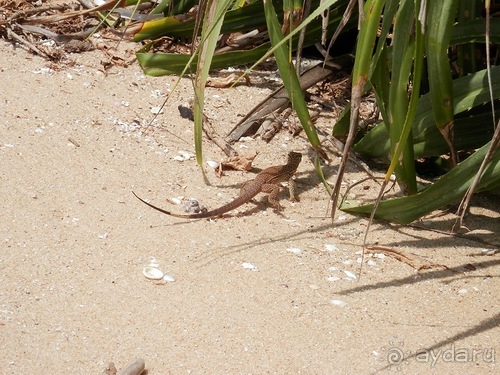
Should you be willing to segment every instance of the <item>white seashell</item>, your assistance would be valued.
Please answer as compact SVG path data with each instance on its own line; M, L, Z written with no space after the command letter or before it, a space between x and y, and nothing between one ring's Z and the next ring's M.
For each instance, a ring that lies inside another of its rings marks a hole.
M340 279L340 277L334 276L329 276L331 277L327 277L327 281L333 282L341 280Z
M379 259L383 259L385 258L385 254L381 253L375 253L374 252L373 257Z
M51 40L49 40L42 43L42 45L46 47L51 47L55 45L55 41Z
M370 259L370 260L367 261L367 264L371 266L376 266L377 264L376 262Z
M485 255L492 255L496 253L497 251L498 253L498 249L491 249L485 248L481 250L481 253Z
M50 68L41 68L35 71L32 71L33 74L52 74L54 71Z
M295 248L290 248L286 249L286 251L294 254L298 255L302 253L302 250L299 248L297 248L293 247Z
M148 265L150 267L157 268L159 267L159 263L157 259L153 257L152 256Z
M165 282L170 282L170 283L175 281L175 278L171 275L165 275L164 274L163 279Z
M343 271L344 273L347 277L347 279L352 280L358 279L357 278L357 276L353 273L349 271L345 270Z
M182 201L183 197L175 197L171 198L171 201L176 204L178 205L182 203Z
M332 298L331 303L334 305L343 307L347 305L348 304L344 301L337 299L333 299Z
M143 269L143 275L147 278L153 280L159 280L163 278L164 276L163 272L157 268L148 266Z
M336 245L332 244L325 244L324 246L324 250L327 251L334 251L338 250L338 247Z
M246 269L252 270L256 270L257 268L256 266L252 264L247 262L243 262L242 264L241 262L241 266Z
M204 208L196 199L192 198L191 198L184 204L183 208L185 212L192 213L198 213L203 212Z
M158 98L162 96L163 94L161 90L159 89L155 89L150 92L150 96L153 98Z
M161 107L152 107L151 109L151 113L155 114L159 114L163 113L163 111Z
M187 160L194 157L194 155L186 151L180 150L179 152L178 150L178 154L182 156L185 160Z
M216 162L211 160L209 160L206 162L211 168L215 169L219 168L219 163Z

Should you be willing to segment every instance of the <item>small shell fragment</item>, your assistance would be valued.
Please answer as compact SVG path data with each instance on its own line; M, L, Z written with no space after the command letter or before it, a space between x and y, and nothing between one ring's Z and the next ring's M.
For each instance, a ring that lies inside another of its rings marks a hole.
M163 113L163 111L161 107L152 107L150 111L152 112L150 113L157 114L155 115Z
M327 276L327 281L333 282L341 280L341 278L336 276L329 276L328 278Z
M170 200L174 203L178 205L180 205L182 203L183 197L172 197Z
M165 282L169 282L170 283L175 282L175 278L171 275L165 275L164 274L163 279Z
M194 156L194 155L186 151L181 150L177 152L179 154L173 157L173 160L181 162L192 159Z
M190 159L194 157L194 155L186 151L182 150L178 151L179 156L180 155L186 160Z
M124 368L116 373L118 375L139 375L143 373L145 368L145 361L142 359L136 359L130 363Z
M302 253L302 250L300 248L294 247L290 247L292 248L287 248L286 251L294 254L298 255Z
M143 269L143 275L147 278L153 280L159 280L163 278L164 276L163 272L157 268L149 266L148 266Z
M196 199L192 198L191 198L184 204L183 208L185 212L190 213L200 213L206 211L205 207L200 204Z
M332 244L325 244L324 246L324 250L329 252L338 250L338 247L336 245Z
M157 268L159 267L159 263L157 259L153 257L150 257L150 260L148 266L150 267Z
M346 275L348 280L356 280L357 278L357 276L353 273L349 271L345 270L344 269L344 274Z
M257 270L257 267L256 266L252 264L247 262L243 262L242 264L241 262L241 266L246 269L253 270Z
M215 169L219 168L219 163L217 162L212 160L208 160L206 163L212 168Z
M337 299L333 299L332 298L331 303L334 305L338 306L343 307L347 305L347 302Z
M500 250L496 249L491 249L485 248L481 250L481 253L484 255L493 255Z

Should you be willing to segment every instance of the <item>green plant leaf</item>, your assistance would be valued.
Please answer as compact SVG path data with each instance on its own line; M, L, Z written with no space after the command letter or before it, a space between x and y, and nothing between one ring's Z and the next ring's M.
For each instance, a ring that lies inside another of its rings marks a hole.
M194 91L195 95L193 108L194 118L194 134L196 155L198 164L202 165L202 146L203 122L204 92L212 60L220 33L226 11L233 0L211 0L207 5L207 7L202 28L202 41L199 48L196 72L194 82Z
M418 106L413 124L413 140L415 157L437 156L446 153L448 148L434 124L429 94L425 94L419 98ZM489 96L487 81L487 71L483 70L473 74L455 79L452 83L454 99L453 115L462 114L466 115L473 108L488 102ZM465 116L456 119L455 132L455 141L457 149L468 149L480 147L491 138L492 133L491 120L475 114L471 116ZM388 131L382 122L369 132L354 146L354 150L376 159L387 159L390 150L389 148ZM495 99L500 99L500 66L491 68L493 95Z
M453 117L453 104L452 75L448 53L449 43L456 15L458 4L458 0L443 0L439 1L427 1L427 15L425 28L427 60L427 67L429 79L430 92L430 97L433 113L433 117L436 125L449 146L453 162L456 163L456 153L453 141L453 130L454 126Z
M281 77L285 88L287 92L293 107L310 142L312 147L323 156L325 152L321 152L319 139L308 110L307 105L301 90L300 82L290 58L290 50L286 44L282 44L275 49L274 53ZM271 0L264 0L264 7L266 16L266 20L271 43L275 46L284 39L284 36Z
M477 151L423 191L414 195L400 198L396 198L380 202L375 215L376 219L403 224L408 224L433 211L458 202L463 197L483 160L489 147L489 142ZM482 177L478 186L478 191L500 187L500 150L497 150L495 155L484 172ZM342 207L343 211L355 214L360 214L369 215L373 208L373 204L353 207Z

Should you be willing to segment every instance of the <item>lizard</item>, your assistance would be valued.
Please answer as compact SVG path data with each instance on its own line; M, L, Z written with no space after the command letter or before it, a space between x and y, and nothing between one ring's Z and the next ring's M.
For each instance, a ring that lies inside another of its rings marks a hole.
M241 188L240 195L230 202L218 208L205 212L189 214L177 214L158 207L145 201L132 191L135 197L148 206L162 213L179 218L196 219L216 217L235 209L244 204L250 201L261 192L268 193L268 200L271 205L280 211L281 207L277 199L280 188L280 183L288 181L289 185L290 201L296 200L295 193L295 182L292 178L296 171L302 159L302 154L292 151L288 155L287 163L284 165L272 166L265 169L258 173L255 178L245 183Z

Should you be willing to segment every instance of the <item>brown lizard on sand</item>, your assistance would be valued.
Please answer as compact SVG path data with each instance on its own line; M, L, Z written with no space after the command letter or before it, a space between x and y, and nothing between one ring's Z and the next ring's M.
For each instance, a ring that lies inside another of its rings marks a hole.
M277 199L280 187L279 183L289 181L289 186L290 200L295 200L295 183L292 178L296 171L301 161L302 155L293 151L288 154L288 159L286 165L274 166L265 169L256 175L254 179L247 182L243 185L239 196L229 203L211 211L191 214L178 214L170 212L155 206L145 201L132 191L133 194L141 201L152 208L165 214L176 217L193 219L200 218L209 218L218 216L235 209L240 206L248 202L261 192L269 194L268 199L269 203L280 211L281 207Z

